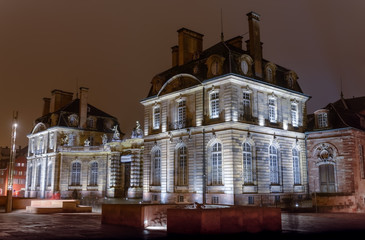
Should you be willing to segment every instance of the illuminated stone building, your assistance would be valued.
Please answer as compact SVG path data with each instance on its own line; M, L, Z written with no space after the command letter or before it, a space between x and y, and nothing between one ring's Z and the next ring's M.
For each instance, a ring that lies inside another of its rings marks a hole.
M342 95L338 101L329 104L325 107L316 111L308 117L307 146L308 154L307 154L309 177L309 185L310 193L317 192L316 196L319 206L331 211L365 211L365 160L364 156L365 136L365 97L344 99Z
M26 192L26 197L51 198L57 193L63 198L86 196L109 197L140 197L142 190L140 177L142 170L138 171L141 159L141 149L143 149L143 141L142 136L125 140L121 140L118 121L116 118L87 103L88 89L81 87L79 97L73 100L73 94L59 90L52 91L52 99L44 98L44 107L42 116L36 120L32 132L28 135L29 143L27 171Z
M143 200L156 203L197 202L225 204L259 205L272 204L281 200L286 196L304 197L308 192L307 166L305 152L306 102L310 98L301 91L296 73L262 57L262 44L260 40L259 15L250 11L248 18L250 39L246 41L247 50L243 50L242 36L219 42L210 48L203 50L203 35L185 28L178 30L178 46L172 47L172 67L152 78L151 88L147 97L141 101L144 107L144 131Z

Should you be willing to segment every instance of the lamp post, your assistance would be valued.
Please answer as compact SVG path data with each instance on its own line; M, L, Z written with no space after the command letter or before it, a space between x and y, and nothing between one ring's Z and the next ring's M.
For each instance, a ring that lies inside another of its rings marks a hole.
M7 193L7 197L6 212L11 212L12 210L12 202L13 182L13 174L14 164L16 152L15 142L16 138L16 132L17 124L18 112L14 110L13 115L12 133L11 138L11 143L10 160L8 170L8 180Z

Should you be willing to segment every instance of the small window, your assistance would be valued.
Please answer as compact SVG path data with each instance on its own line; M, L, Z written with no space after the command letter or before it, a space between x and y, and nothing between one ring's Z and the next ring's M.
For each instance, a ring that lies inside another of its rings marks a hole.
M244 60L242 60L241 63L241 70L245 76L246 74L247 76L248 70L248 63Z
M183 195L179 195L178 198L178 202L182 203L183 201L184 203L184 196Z
M275 203L280 203L280 195L275 195Z
M216 59L211 65L211 71L212 75L218 75L219 71L219 63Z
M219 204L219 197L217 196L213 196L212 199L212 204Z
M266 72L267 81L271 81L269 82L273 81L273 76L272 69L269 67L267 67Z
M248 196L248 204L253 205L254 203L254 196Z
M152 196L152 201L158 201L158 195L154 194Z

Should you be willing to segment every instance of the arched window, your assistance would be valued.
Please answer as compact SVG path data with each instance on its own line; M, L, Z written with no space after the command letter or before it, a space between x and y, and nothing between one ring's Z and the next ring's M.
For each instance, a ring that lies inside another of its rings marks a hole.
M267 81L271 81L269 82L273 81L273 76L272 69L269 67L266 68L266 73Z
M90 167L90 180L89 185L94 186L96 186L98 183L98 164L97 162L93 162Z
M271 145L269 149L269 155L270 173L270 180L271 184L279 184L279 166L278 155L278 151L276 147L272 145Z
M292 151L293 161L293 168L294 184L296 185L300 185L301 183L301 178L300 163L299 152L295 147Z
M151 185L159 186L162 183L160 182L161 176L161 152L158 148L158 150L155 150L152 154L152 170L151 174L152 180Z
M76 186L82 185L81 184L81 163L77 162L75 162L72 164L71 171L71 185Z
M187 157L187 148L184 146L183 146L179 148L177 152L178 153L177 160L177 185L180 186L187 185L188 183L188 176Z
M252 152L252 148L250 144L246 142L243 145L243 170L244 184L252 184L253 182L253 171Z
M216 143L211 147L210 166L210 180L211 178L210 184L213 185L220 185L223 183L222 178L222 146L220 143Z

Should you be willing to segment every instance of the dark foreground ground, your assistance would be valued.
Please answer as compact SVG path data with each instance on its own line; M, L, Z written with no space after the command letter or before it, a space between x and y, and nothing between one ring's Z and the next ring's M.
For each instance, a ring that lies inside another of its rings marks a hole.
M276 233L245 234L229 235L201 236L169 235L163 231L142 230L119 226L101 224L101 213L64 214L31 214L27 213L23 210L18 210L11 213L0 213L0 238L5 240L9 239L24 240L61 239L65 240L72 239L175 239L248 239L268 239L272 240L277 239L339 239L348 240L352 237L363 239L365 235L365 214L334 214L312 213L282 213L282 233Z

